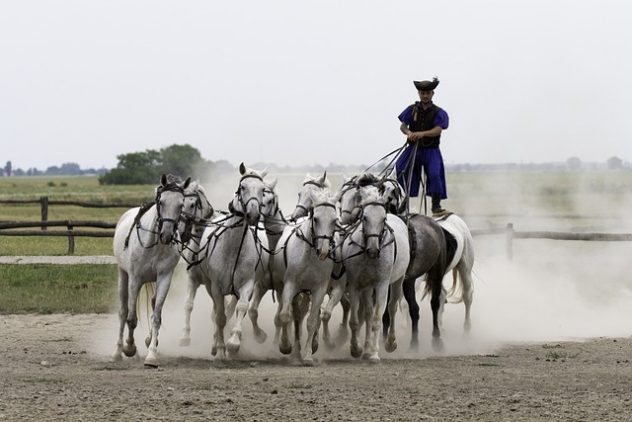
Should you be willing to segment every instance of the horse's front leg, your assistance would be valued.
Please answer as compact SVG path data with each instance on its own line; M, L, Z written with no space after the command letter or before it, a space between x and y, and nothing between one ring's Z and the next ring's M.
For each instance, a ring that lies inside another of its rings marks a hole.
M136 306L139 292L141 285L140 281L134 277L130 277L128 281L129 285L128 292L128 302L127 307L128 311L126 321L128 329L128 335L125 346L123 348L123 352L126 356L131 357L136 355L137 351L134 339L134 331L137 326L138 320Z
M255 282L253 278L244 283L239 289L239 298L236 307L235 323L231 331L231 335L226 344L229 353L236 354L240 349L242 333L242 322L246 315L247 314L249 302L251 298Z
M292 302L292 314L294 330L294 339L292 349L292 358L298 361L301 359L301 336L302 324L309 307L309 295L302 293L297 294Z
M157 351L159 331L161 326L161 318L163 306L170 287L173 270L168 271L168 272L158 275L156 286L155 299L151 320L152 331L151 340L148 350L148 354L144 362L145 366L158 367L158 355Z
M373 301L373 295L375 288L365 288L361 294L360 313L362 317L361 321L363 321L365 326L365 339L362 358L367 359L371 358L373 344L372 341L372 328L373 326L372 321L373 311L375 307Z
M224 336L224 330L226 323L226 318L224 301L224 297L219 288L212 286L211 289L211 296L213 303L213 313L215 325L214 342L211 355L215 350L215 362L220 362L226 359Z
M377 362L380 360L379 355L379 341L382 322L382 318L385 312L389 294L389 279L381 282L375 287L375 303L371 319L366 323L371 325L371 348L369 358L370 362ZM395 325L394 319L391 319L391 326Z
M418 351L418 333L419 311L419 306L416 299L415 283L416 279L414 278L405 278L403 284L403 295L408 305L410 320L411 318L411 332L410 349L414 351Z
M267 335L263 329L259 326L258 321L258 310L261 301L265 293L265 290L260 282L256 282L254 288L253 292L252 297L249 304L248 313L253 329L253 333L256 341L261 344L265 342L267 338Z
M282 354L290 354L292 351L292 346L289 340L289 324L292 319L290 308L296 295L297 289L294 282L286 277L284 284L281 303L281 310L279 314L279 322L282 326L281 335L281 340L279 344L279 349Z
M350 318L349 323L351 330L350 352L353 358L359 358L362 354L362 349L358 343L359 319L359 315L360 293L355 286L349 286L350 306Z
M118 338L115 350L112 355L112 361L118 361L122 360L123 348L124 350L123 344L124 330L128 315L128 274L120 268L118 270L118 289L120 305L118 316L119 316L119 331Z
M395 318L399 302L402 296L403 286L403 279L400 279L391 285L389 291L388 311L390 323L388 333L385 344L385 350L390 353L397 349L396 336L396 327Z
M277 305L277 309L274 317L275 333L273 341L274 345L279 343L280 336L283 329L283 325L280 320L280 315L282 308L282 289L276 290Z
M188 275L187 293L187 297L185 303L185 320L183 332L183 336L180 341L180 346L189 346L191 342L190 335L191 328L190 323L195 298L197 290L201 284L201 282L195 278L191 270Z
M319 290L311 291L311 306L309 315L307 319L307 333L303 357L303 362L308 365L313 364L313 343L317 336L317 330L319 323L320 310L326 291L326 282Z
M334 308L342 299L346 290L346 283L336 282L333 286L330 293L328 301L323 310L321 318L323 325L323 339L325 344L330 350L335 347L335 343L330 340L331 336L329 330L329 322ZM346 330L346 323L340 328Z

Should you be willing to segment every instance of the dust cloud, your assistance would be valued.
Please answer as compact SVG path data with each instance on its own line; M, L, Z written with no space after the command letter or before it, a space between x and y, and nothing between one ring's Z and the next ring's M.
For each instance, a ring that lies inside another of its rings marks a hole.
M409 351L410 329L406 304L403 300L397 316L398 348L394 353L379 352L382 359L421 358L435 355L488 354L509 343L575 341L591 337L626 337L632 334L629 312L632 307L632 278L627 264L632 256L632 244L628 242L600 242L514 239L512 260L506 256L505 235L475 235L474 296L471 333L467 334L463 331L464 304L446 304L443 318L442 335L445 347L440 353L431 347L431 311L427 299L421 303L420 350ZM472 230L514 222L517 230L624 232L629 229L626 211L632 203L632 196L620 186L603 190L603 180L588 176L570 177L553 186L541 181L539 185L496 175L484 180L481 175L475 183L481 189L467 192L456 187L452 197L445 205L463 216ZM203 286L198 290L191 320L191 346L179 347L184 321L184 307L187 279L184 266L178 266L164 309L159 351L164 356L210 359L213 329L211 300ZM260 305L259 322L269 336L264 345L254 342L248 317L243 321L243 338L238 359L285 359L272 340L274 333L273 317L276 306L268 292ZM214 207L224 209L238 183L239 175L237 171L205 185ZM304 175L283 175L278 178L277 188L284 214L291 213ZM117 315L112 315L110 325L101 331L95 346L101 352L114 350L117 328ZM348 341L331 352L322 345L314 357L318 359L351 359ZM147 331L147 318L141 311L142 321L136 334L136 341L140 346ZM335 336L342 311L336 309L329 325ZM333 189L340 186L343 175L331 175ZM498 217L476 217L491 208ZM587 222L568 215L597 216ZM225 331L228 335L234 320L230 320ZM618 206L603 207L608 200ZM515 183L526 187L516 191ZM450 276L443 283L449 288ZM557 214L553 219L542 216Z

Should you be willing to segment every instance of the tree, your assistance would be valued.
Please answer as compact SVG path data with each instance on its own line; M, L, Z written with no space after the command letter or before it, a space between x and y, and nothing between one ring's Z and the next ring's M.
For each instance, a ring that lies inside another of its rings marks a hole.
M623 161L619 157L613 156L608 159L606 164L608 169L613 170L621 169L623 166Z
M161 174L173 174L184 179L188 177L198 178L205 173L211 163L202 158L200 151L188 144L182 145L173 144L158 151L154 150L124 154L117 156L118 162L117 167L109 171L98 179L101 184L154 184L158 182Z
M4 169L4 171L7 177L10 177L12 172L12 163L10 160L6 162Z

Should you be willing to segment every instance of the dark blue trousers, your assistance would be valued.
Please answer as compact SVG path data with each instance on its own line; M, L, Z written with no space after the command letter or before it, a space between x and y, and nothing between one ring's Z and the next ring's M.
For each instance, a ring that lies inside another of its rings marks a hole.
M442 156L439 148L426 148L418 147L412 168L412 172L411 187L407 186L411 164L411 156L415 145L409 145L396 160L396 169L398 182L406 189L410 197L417 197L419 194L419 188L421 181L422 167L426 175L426 196L432 196L437 193L441 199L447 199L447 192L445 174Z

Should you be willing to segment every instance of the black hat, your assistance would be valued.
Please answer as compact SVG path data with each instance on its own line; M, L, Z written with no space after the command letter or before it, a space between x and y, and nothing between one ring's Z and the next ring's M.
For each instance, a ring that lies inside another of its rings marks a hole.
M426 80L422 81L413 81L413 82L415 86L418 91L432 91L438 86L439 82L439 80L435 77L430 81Z

